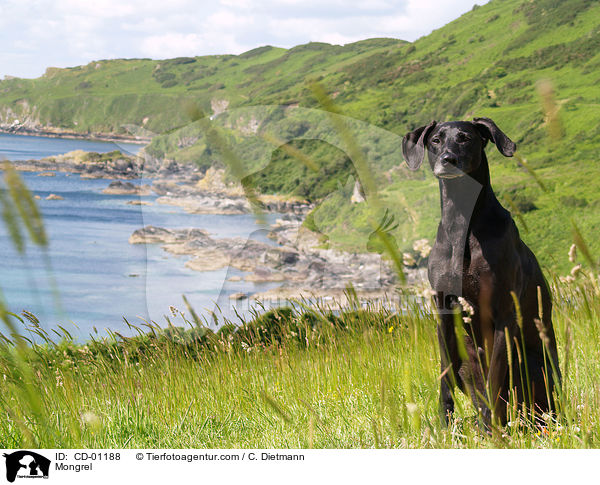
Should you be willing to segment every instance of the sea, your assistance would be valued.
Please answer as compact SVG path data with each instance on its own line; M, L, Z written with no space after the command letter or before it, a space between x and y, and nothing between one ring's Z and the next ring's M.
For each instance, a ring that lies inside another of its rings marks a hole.
M253 215L206 215L190 214L177 207L155 203L156 195L142 196L141 200L152 204L143 206L126 204L135 197L128 195L108 195L101 193L113 180L101 179L83 179L77 174L57 172L53 177L42 176L37 172L19 172L31 192L39 197L38 203L49 238L49 247L41 248L29 243L22 254L16 250L4 224L0 222L0 297L9 310L25 321L12 318L25 334L27 321L22 312L30 312L40 321L39 325L56 338L66 331L76 340L83 341L116 333L131 335L147 324L186 326L185 320L192 321L191 312L184 302L184 294L193 310L208 324L215 326L227 319L238 322L255 311L247 300L235 303L228 297L234 293L254 293L277 287L272 283L259 284L243 281L244 273L232 268L207 272L198 272L184 267L188 256L174 256L161 249L160 245L132 245L127 241L134 231L147 225L171 228L199 228L207 230L214 237L241 237L267 241L268 227L280 214L267 214L265 225L258 224ZM30 160L80 150L103 153L116 150L134 154L142 148L137 144L5 134L0 134L0 160ZM50 193L62 196L63 200L45 200ZM138 184L152 181L139 179L131 182ZM241 281L229 281L233 276L241 277Z

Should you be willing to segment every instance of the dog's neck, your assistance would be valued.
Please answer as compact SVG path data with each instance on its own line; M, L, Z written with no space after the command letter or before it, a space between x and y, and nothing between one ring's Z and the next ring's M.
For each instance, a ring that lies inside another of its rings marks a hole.
M485 154L482 149L481 162L478 168L467 175L452 179L439 179L441 210L441 224L452 239L458 238L464 241L468 230L472 222L479 217L488 215L491 209L495 208L499 204L491 188L488 162Z

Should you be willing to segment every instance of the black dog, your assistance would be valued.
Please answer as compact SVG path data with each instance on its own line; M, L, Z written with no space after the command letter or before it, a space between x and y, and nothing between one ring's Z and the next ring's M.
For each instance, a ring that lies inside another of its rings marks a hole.
M422 163L427 148L431 168L439 183L441 198L441 218L435 243L429 259L428 273L439 315L438 336L441 358L441 377L440 406L446 424L454 409L453 390L455 384L469 394L485 425L489 425L494 417L503 425L507 419L507 404L511 395L514 402L526 404L531 416L554 409L553 394L561 379L554 332L551 319L552 306L550 292L534 254L521 240L517 228L508 211L499 203L491 188L488 163L484 149L490 139L503 155L509 157L515 153L516 146L489 118L475 118L473 122L463 121L439 123L433 122L406 135L403 140L403 155L410 169L417 170ZM471 310L472 316L464 313L465 351L461 353L454 326L454 307L460 304ZM510 369L508 353L513 357ZM511 293L516 295L518 308Z

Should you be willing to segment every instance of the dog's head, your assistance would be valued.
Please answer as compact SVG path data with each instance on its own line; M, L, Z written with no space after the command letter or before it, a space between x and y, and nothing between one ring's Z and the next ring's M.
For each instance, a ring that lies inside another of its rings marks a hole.
M432 171L437 178L446 179L461 177L474 171L480 166L483 156L483 150L488 140L492 141L503 155L509 157L513 155L517 146L501 131L490 118L475 118L471 121L456 121L440 123L433 121L429 125L418 128L404 136L402 145L404 157L410 170L417 170L422 164L426 149L429 155L429 160Z

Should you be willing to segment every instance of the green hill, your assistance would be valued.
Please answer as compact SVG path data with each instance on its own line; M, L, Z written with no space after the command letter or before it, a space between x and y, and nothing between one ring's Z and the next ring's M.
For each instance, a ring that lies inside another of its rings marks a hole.
M309 43L288 50L269 46L261 47L239 55L224 55L176 58L167 60L125 59L93 61L87 65L64 69L48 68L43 76L34 80L14 78L0 81L0 124L9 125L16 120L37 127L58 127L80 133L97 132L127 135L126 124L136 124L158 134L188 123L187 108L191 100L211 113L211 101L227 101L230 107L257 104L274 104L299 102L306 94L305 78L310 77L317 78L375 53L398 49L408 43L393 39L371 39L345 46L334 46L322 43Z
M518 222L523 235L546 267L563 270L569 267L566 255L571 239L570 217L574 217L595 255L600 254L600 242L595 237L600 227L598 164L600 148L600 69L600 3L586 0L493 0L413 43L392 39L371 39L342 46L311 42L288 50L266 46L238 55L209 56L155 61L149 59L101 61L69 69L50 69L36 80L11 79L0 82L0 124L9 125L17 120L31 127L53 127L85 133L125 133L127 123L164 135L156 137L147 150L151 155L209 166L223 162L206 137L206 125L190 122L198 108L208 114L260 105L321 108L309 84L317 80L344 114L400 136L410 129L430 121L489 116L518 144L519 151L543 182L545 190L513 159L505 159L489 147L493 186L501 198L512 200L523 214ZM320 168L316 174L293 159L287 150L277 149L269 160L256 158L245 170L250 173L270 164L254 181L263 191L291 193L322 201L308 222L325 234L331 246L361 250L371 229L365 204L350 204L352 184L346 178L356 176L347 154L322 141L307 141L314 129L309 115L306 126L297 117L284 126L287 139L300 138L291 145L310 156ZM394 208L399 225L394 234L403 248L419 237L433 238L439 212L437 183L423 173L411 174L400 165L401 160L390 160L392 137L374 145L382 162L373 168L384 205ZM552 104L545 107L538 87L542 79L552 83L558 116L548 119ZM262 126L259 122L242 141L246 158L257 152ZM235 121L225 115L221 125L231 128ZM231 142L240 134L225 134ZM276 110L268 116L282 115Z

